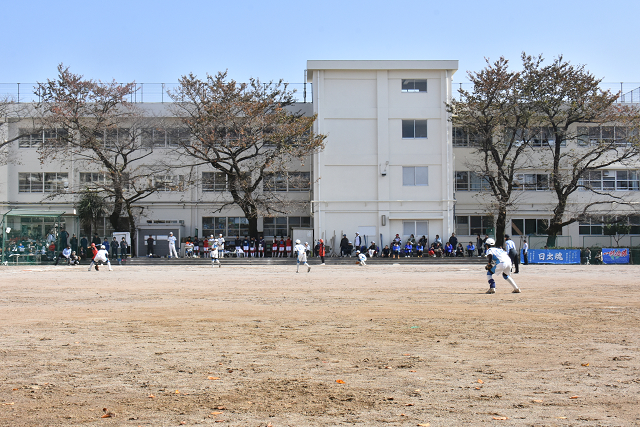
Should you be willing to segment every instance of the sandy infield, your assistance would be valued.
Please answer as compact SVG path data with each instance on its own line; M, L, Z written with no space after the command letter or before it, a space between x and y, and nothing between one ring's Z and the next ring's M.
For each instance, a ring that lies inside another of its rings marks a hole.
M0 267L0 426L177 426L181 425L280 426L631 426L640 425L640 267L634 266L524 266L515 279L524 292L512 295L510 285L498 277L496 295L483 294L488 287L482 265L433 266L373 265L366 266L313 266L311 273L296 274L292 266L154 267L114 266L114 271L87 272L86 267Z

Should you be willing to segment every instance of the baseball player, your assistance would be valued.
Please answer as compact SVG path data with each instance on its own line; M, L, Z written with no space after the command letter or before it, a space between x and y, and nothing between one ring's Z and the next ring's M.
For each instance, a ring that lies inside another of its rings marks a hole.
M212 267L214 267L215 263L217 263L219 268L221 267L221 264L219 260L219 249L218 242L215 238L210 241L212 242L210 248L210 253L212 261Z
M295 255L296 253L297 257L297 268L296 273L300 272L299 271L299 267L301 262L305 265L307 266L307 272L310 272L311 268L308 264L307 261L307 254L306 256L305 246L301 244L300 240L299 239L295 242L296 244L293 249Z
M507 253L502 249L495 246L495 240L491 238L487 238L484 243L485 252L488 262L485 268L487 271L488 280L490 287L486 294L494 294L496 286L495 282L493 278L493 274L502 273L503 278L513 286L513 293L520 293L521 291L516 284L514 280L510 277L511 267L511 261Z
M356 253L358 260L359 261L355 262L361 266L366 266L366 255L360 252L360 250L357 250Z
M99 271L98 263L101 262L108 264L109 271L113 271L110 262L108 258L109 253L106 249L105 245L101 245L99 249L93 258L89 267L88 271L91 271L92 266L95 266L95 271Z
M178 254L177 253L175 243L176 245L176 238L171 231L167 240L168 240L169 248L169 256L167 257L171 258L173 254L177 258L178 258Z

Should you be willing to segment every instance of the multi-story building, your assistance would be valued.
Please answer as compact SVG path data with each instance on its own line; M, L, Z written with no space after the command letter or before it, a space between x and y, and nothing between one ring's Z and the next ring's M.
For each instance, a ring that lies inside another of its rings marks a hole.
M313 89L313 103L296 103L295 108L309 115L318 114L314 130L327 136L324 150L293 167L287 176L273 176L272 188L301 203L287 215L259 218L258 228L268 242L275 236L288 236L294 228L312 229L314 241L322 237L336 254L343 233L352 242L357 231L368 245L373 241L382 248L398 234L404 241L413 234L417 240L424 235L431 243L438 234L445 241L454 231L464 245L478 234L492 233L493 221L485 182L468 167L468 159L473 156L473 141L461 129L453 129L445 104L452 98L452 78L458 67L458 61L307 61L307 78ZM75 209L80 188L107 180L104 172L78 158L51 159L43 163L39 157L39 147L55 141L55 130L33 133L26 132L32 121L3 118L2 139L24 135L8 146L8 158L0 167L0 214L25 209L60 213L61 217L49 216L11 224L15 233L28 233L33 229L45 234L51 229L59 230L67 224L67 231L80 235ZM239 207L225 206L231 200L224 176L204 165L193 169L163 173L150 171L147 179L161 190L136 203L137 253L144 255L146 236L153 235L157 243L156 253L163 255L167 248L162 243L170 231L180 237L222 234L228 239L248 235L248 223ZM555 202L545 170L527 170L518 176L517 204L510 209L507 230L515 235L543 235ZM595 188L621 196L629 204L619 207L620 214L629 215L630 234L640 239L640 216L634 214L634 203L640 203L640 162L613 166L584 178ZM160 161L171 162L176 152L176 139L189 136L155 124L152 132L141 132L142 148L152 150L142 166ZM577 247L597 243L604 244L604 218L573 223L563 229L561 245ZM165 103L142 103L150 119L175 120ZM626 130L613 125L586 131L601 139ZM570 202L576 207L595 196L589 192L577 192ZM112 233L108 218L98 224L97 233L102 236ZM105 135L105 143L118 135ZM624 244L634 244L625 236ZM542 239L531 246L544 244Z

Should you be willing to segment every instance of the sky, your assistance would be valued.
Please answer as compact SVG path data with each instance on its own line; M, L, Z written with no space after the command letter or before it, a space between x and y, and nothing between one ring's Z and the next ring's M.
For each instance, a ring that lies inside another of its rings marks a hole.
M640 14L640 2L611 0L603 3L559 0L519 1L378 1L325 0L320 2L279 0L193 1L188 2L135 0L102 2L61 0L57 2L24 0L4 3L2 9L3 46L0 73L1 91L7 91L7 84L43 82L56 77L56 68L61 62L74 73L93 80L147 83L175 83L182 75L193 73L200 77L226 70L235 81L245 81L251 77L266 81L282 79L300 89L307 60L459 60L459 70L454 76L454 84L468 82L467 71L479 71L486 65L485 58L494 61L504 55L514 69L519 69L521 52L551 59L560 55L574 64L581 64L615 90L619 90L621 81L625 92L640 86L640 57L636 52L640 36L635 22Z

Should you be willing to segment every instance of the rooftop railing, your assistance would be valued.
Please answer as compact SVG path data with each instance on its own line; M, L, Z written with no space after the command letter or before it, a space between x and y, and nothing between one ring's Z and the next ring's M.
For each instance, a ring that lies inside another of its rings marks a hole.
M136 83L136 89L130 96L129 102L140 103L167 103L172 101L167 93L177 87L178 83ZM20 103L39 102L40 98L37 93L37 84L33 83L0 83L0 100L7 98ZM287 87L291 90L295 90L294 97L297 102L308 103L312 102L312 83L290 83Z

